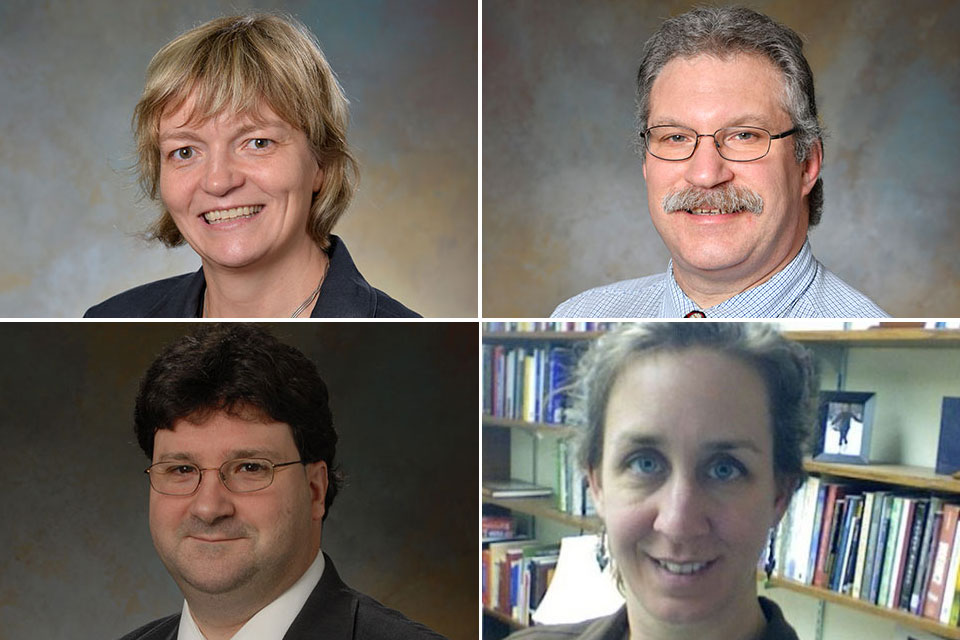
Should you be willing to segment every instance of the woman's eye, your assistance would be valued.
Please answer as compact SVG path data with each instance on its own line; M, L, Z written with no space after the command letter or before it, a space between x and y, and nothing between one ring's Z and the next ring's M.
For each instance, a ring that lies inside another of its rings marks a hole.
M194 151L192 147L184 147L177 149L171 154L175 159L184 160L188 160L192 158L194 154Z
M256 138L250 140L247 145L249 148L256 149L260 150L268 148L273 142L272 140L263 138Z
M708 470L708 476L714 480L727 481L736 479L744 475L745 471L741 464L731 460L720 460L712 464Z
M657 474L663 471L664 467L663 463L658 457L650 455L637 455L630 460L628 465L631 470L642 475L652 475Z

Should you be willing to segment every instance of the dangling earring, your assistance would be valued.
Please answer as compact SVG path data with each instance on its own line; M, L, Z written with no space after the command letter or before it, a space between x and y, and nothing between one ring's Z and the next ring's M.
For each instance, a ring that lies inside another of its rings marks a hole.
M596 560L601 572L604 571L609 562L609 558L606 547L606 532L605 525L603 525L598 535L598 541L596 547Z
M767 583L769 583L776 564L775 553L775 544L776 528L771 528L769 532L768 552L766 561L764 565L764 570L767 577Z

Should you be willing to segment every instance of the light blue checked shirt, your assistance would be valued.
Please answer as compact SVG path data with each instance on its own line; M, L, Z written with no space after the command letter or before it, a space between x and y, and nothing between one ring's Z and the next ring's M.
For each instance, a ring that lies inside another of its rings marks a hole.
M674 278L671 259L667 272L642 278L622 281L588 290L561 303L550 317L559 318L647 317L652 318L682 318L692 311L702 311L707 318L860 318L888 317L886 313L864 295L851 287L827 269L814 257L807 240L798 254L786 267L765 282L708 309L700 309L682 290Z

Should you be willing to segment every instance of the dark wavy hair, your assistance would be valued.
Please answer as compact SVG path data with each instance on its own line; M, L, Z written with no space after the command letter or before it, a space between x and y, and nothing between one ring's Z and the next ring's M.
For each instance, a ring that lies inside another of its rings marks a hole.
M155 435L159 429L172 429L177 420L201 421L214 412L223 411L248 419L251 414L289 425L301 459L305 463L324 461L328 468L328 486L325 499L325 519L342 483L342 475L335 463L337 435L329 405L327 388L314 363L296 349L281 342L264 328L246 323L204 324L191 334L169 344L151 364L141 381L134 412L134 426L139 445L152 461Z
M697 348L710 349L741 361L754 369L764 381L770 413L775 476L783 487L797 488L805 477L802 462L804 447L810 436L818 393L818 379L813 358L804 347L783 337L774 326L764 324L727 322L706 323L688 322L658 322L626 325L598 339L580 361L578 375L578 399L585 424L580 433L579 464L587 472L601 466L608 398L615 382L629 364L657 353L674 353Z

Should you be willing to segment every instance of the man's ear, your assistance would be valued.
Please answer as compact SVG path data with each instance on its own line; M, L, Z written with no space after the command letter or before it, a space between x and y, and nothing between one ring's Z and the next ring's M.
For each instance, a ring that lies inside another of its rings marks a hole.
M305 465L311 498L311 515L314 520L321 520L325 514L325 498L328 486L328 468L326 462L322 461L310 463Z
M604 495L598 469L591 469L588 474L588 485L597 513L601 520L604 518Z
M822 142L818 139L810 148L806 159L802 164L802 195L805 196L809 194L819 177L822 168L823 154Z

